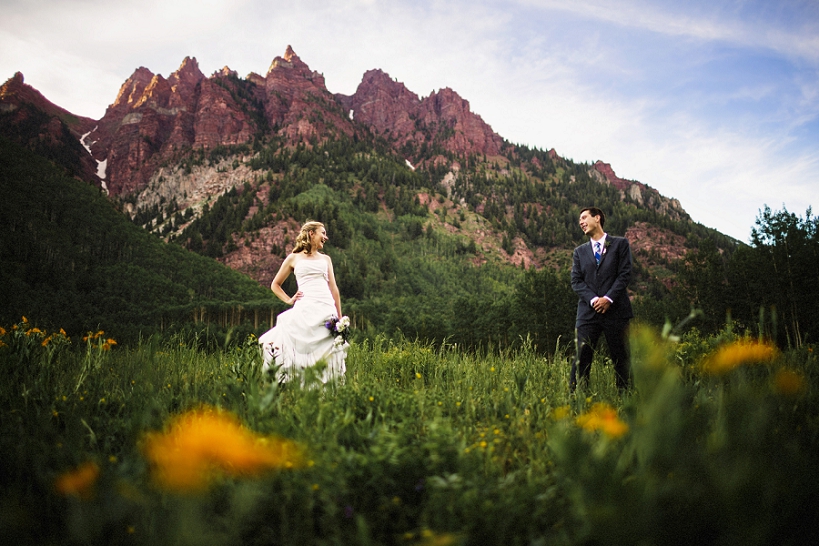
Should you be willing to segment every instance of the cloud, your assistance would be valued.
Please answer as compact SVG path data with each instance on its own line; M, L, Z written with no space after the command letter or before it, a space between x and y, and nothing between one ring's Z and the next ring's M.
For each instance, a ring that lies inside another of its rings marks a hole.
M809 3L788 2L788 7L805 15L795 18L773 17L765 10L767 2L748 2L745 10L730 9L722 2L688 2L684 3L612 0L597 0L578 2L571 0L518 0L520 5L547 10L554 10L570 13L580 18L597 20L612 24L666 35L690 38L705 41L721 41L741 47L765 48L792 59L800 59L819 65L819 11L816 6Z

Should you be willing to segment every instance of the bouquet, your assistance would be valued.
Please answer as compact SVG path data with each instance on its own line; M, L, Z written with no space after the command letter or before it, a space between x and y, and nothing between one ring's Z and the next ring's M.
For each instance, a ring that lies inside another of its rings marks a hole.
M338 347L348 342L350 327L350 320L348 316L344 316L340 318L333 316L325 322L325 326L334 337L334 345Z

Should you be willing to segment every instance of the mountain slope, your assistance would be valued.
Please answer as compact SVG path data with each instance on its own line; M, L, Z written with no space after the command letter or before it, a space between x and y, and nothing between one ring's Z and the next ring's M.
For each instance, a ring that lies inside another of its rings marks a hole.
M105 167L104 179L112 202L139 226L246 274L266 289L291 245L299 224L311 218L325 222L330 233L329 253L333 256L345 305L363 326L439 340L452 335L472 343L533 333L524 313L514 313L531 296L532 278L554 288L550 297L561 302L569 291L567 278L572 248L584 240L576 222L581 207L595 205L607 211L606 231L631 239L635 262L634 301L652 301L661 314L667 306L659 304L675 285L684 255L709 238L722 253L732 253L738 242L692 221L680 204L641 182L619 178L607 162L574 163L555 152L513 145L495 133L456 92L445 88L423 99L380 70L367 71L353 96L333 95L327 90L322 74L310 69L289 47L283 57L276 57L266 75L251 74L242 79L227 67L206 78L194 59L186 58L178 70L166 78L140 67L123 85L115 101L85 140L95 160ZM479 334L474 325L491 316ZM540 301L535 305L557 308L561 305ZM541 307L527 313L547 316Z
M240 303L265 309L267 318L276 306L268 291L251 280L211 260L164 243L127 221L96 188L66 176L49 162L0 136L0 230L4 234L0 243L0 282L4 287L0 294L0 320L4 324L16 323L24 314L51 328L62 327L75 334L104 327L131 341L141 332L150 333L160 325L190 321L194 313L234 308Z

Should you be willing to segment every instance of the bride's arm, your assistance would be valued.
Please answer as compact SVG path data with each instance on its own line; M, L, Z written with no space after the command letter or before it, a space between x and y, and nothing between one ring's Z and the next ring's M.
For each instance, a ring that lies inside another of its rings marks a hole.
M333 267L332 262L329 256L326 256L328 264L328 282L331 293L335 303L337 315L338 319L342 317L340 296L340 293L335 280Z
M289 297L282 287L282 285L293 271L297 255L291 252L285 259L271 284L271 289L276 296L282 301L289 305L293 305L303 295L301 291L297 291L293 298Z

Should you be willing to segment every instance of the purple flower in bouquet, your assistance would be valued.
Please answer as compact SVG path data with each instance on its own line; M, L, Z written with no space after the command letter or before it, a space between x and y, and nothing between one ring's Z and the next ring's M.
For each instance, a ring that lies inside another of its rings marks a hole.
M348 341L350 328L350 319L346 316L339 318L333 316L325 322L325 326L333 336L335 345L339 346L342 345Z

